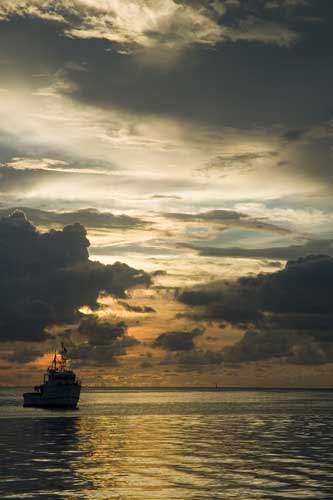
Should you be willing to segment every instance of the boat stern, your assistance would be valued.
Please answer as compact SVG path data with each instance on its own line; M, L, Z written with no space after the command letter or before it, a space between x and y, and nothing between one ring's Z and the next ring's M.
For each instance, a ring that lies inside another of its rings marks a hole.
M23 406L26 407L32 407L41 406L41 394L36 392L31 392L29 393L24 393L23 396Z

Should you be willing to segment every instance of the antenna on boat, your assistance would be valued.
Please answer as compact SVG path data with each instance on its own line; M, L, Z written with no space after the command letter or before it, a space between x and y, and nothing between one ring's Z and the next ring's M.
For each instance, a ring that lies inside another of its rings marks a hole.
M57 369L57 353L55 349L53 361L52 363L55 370Z
M61 342L61 347L60 356L61 356L60 363L60 369L62 370L66 370L67 356L67 350L63 342Z

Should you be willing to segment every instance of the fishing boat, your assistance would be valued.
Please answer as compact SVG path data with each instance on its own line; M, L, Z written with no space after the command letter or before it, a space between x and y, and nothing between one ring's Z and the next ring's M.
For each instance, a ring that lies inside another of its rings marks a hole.
M28 407L61 408L72 409L76 408L80 397L81 385L74 372L67 368L67 350L62 342L59 354L55 351L52 363L44 375L44 379L42 384L34 387L34 392L28 392L23 394L24 401L23 406Z

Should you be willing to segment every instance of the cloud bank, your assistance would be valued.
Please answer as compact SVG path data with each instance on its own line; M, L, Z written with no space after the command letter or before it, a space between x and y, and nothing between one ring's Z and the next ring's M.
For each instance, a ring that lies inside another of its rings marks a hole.
M78 344L73 343L70 348L70 355L76 365L115 366L118 364L118 357L126 353L127 348L137 344L139 342L133 337L127 335L127 326L124 321L107 320L99 319L97 316L89 315L81 320L78 327L78 331L81 337L81 342Z
M271 274L260 274L254 277L244 277L232 282L223 281L190 290L186 290L179 295L178 300L192 308L191 318L216 321L223 325L230 324L248 330L243 338L235 345L225 349L224 354L225 361L238 362L264 360L283 357L292 362L302 364L315 364L333 361L333 338L331 332L333 317L332 297L333 291L333 258L325 255L311 256L288 262L285 269Z
M67 225L61 231L51 230L45 233L39 232L26 218L23 212L17 211L0 220L0 276L2 285L0 295L0 341L40 341L45 339L47 326L73 322L78 318L78 310L85 305L93 309L98 308L98 298L101 293L110 294L119 297L126 297L126 290L136 286L146 286L150 284L150 276L146 273L130 267L125 264L118 262L112 265L104 265L98 262L90 261L88 252L89 242L86 237L85 228L79 223Z

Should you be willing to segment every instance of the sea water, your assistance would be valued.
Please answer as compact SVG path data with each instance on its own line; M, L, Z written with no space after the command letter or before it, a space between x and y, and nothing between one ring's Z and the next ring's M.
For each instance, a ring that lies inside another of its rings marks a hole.
M264 499L333 499L333 391L221 391L111 390L105 389L83 390L77 411L54 411L22 407L22 389L0 389L0 500L15 499L61 499L173 500L234 499L241 500Z

